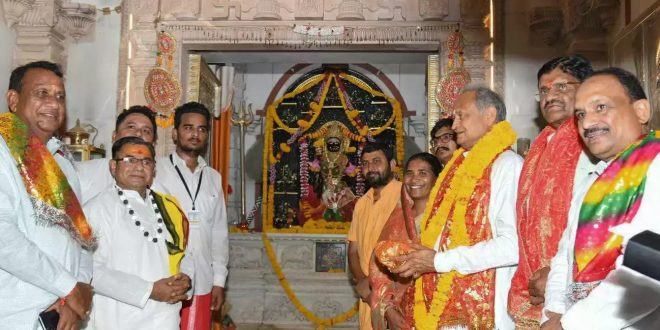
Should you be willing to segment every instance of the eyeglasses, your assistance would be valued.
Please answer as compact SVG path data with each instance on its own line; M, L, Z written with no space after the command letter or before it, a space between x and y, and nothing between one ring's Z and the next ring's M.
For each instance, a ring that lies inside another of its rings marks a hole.
M135 166L139 163L140 163L145 167L151 167L155 165L155 163L154 159L150 158L138 158L131 156L127 156L122 158L114 159L113 160L118 162L120 161L129 166Z
M455 133L446 133L439 136L436 136L431 139L431 146L434 146L441 142L443 143L447 143L454 140L455 138Z
M545 87L541 87L538 92L535 96L536 101L539 102L540 100L545 98L553 91L557 93L562 94L566 93L569 89L570 84L571 85L578 85L581 83L579 82L559 82L561 83L556 83L551 86L551 88Z

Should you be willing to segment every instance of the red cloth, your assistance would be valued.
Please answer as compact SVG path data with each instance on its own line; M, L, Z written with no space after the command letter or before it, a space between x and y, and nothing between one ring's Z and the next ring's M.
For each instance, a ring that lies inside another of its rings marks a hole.
M470 329L494 329L495 277L495 268L466 275L455 277L447 294L448 300L438 322L437 329L457 327L466 327ZM491 171L496 155L485 170L475 186L468 202L465 217L466 232L471 246L489 240L493 238L488 212L490 204L491 182ZM422 280L427 311L430 307L431 302L436 291L440 273L426 273L416 280ZM434 209L438 208L449 189L458 168L463 165L464 156L461 154L447 174L440 192L435 196ZM454 222L454 206L452 206L444 229L440 237L440 248L449 246L449 241Z
M513 278L508 300L508 310L515 320L516 329L540 329L539 322L543 305L532 306L529 300L528 282L532 274L538 270L549 265L558 248L558 243L565 228L573 192L575 171L582 149L575 121L571 119L566 121L556 130L549 126L544 128L532 145L524 163L519 182L517 201L517 224L519 251L519 265ZM548 143L548 137L554 133L553 137Z
M409 327L401 330L408 330L414 322L413 319L414 287L410 278L402 278L393 274L373 256L370 262L369 279L372 291L370 304L372 312L372 325L374 330L385 330L387 327L384 312L387 308L395 308L400 310L407 322ZM380 235L378 241L401 241L405 242L412 241L419 242L419 236L415 227L415 221L412 216L411 204L407 197L404 186L402 187L401 196L401 201L391 214Z
M193 296L192 303L190 300L184 301L182 310L181 311L181 322L180 326L181 330L211 330L211 317L212 313L211 309L212 299L212 294L209 293L205 295L197 295Z

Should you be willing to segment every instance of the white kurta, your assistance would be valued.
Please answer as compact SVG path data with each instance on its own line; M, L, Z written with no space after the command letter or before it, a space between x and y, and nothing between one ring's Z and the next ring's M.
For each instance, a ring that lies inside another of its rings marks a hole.
M548 311L563 314L562 324L565 329L650 329L643 325L660 319L657 308L660 304L657 296L648 291L641 291L629 283L622 282L617 276L617 271L612 272L601 284L592 291L588 297L571 306L567 299L568 288L573 282L573 274L574 248L580 208L588 189L609 164L601 161L597 166L597 170L582 182L572 201L567 227L562 236L557 253L552 261L546 289L543 321L548 320L544 313ZM609 230L624 236L624 249L628 240L637 233L648 230L660 233L660 223L657 218L660 210L660 157L656 157L648 169L644 193L638 212L630 224L623 224ZM617 261L617 268L621 266L622 256Z
M59 227L37 225L33 208L21 177L16 168L16 164L4 140L0 137L0 204L0 300L0 328L5 329L20 330L37 329L38 314L47 308L59 298L67 295L73 288L77 282L89 282L91 278L91 258L69 234ZM78 197L80 192L75 170L69 160L55 152L61 147L61 143L54 138L48 141L47 145Z
M523 162L522 158L510 149L500 154L493 164L491 174L491 182L490 203L488 213L493 239L478 243L472 246L463 246L443 252L436 253L434 264L437 272L441 273L455 270L462 274L471 274L494 268L496 269L494 318L496 329L503 330L514 329L514 323L507 311L507 299L512 277L515 272L518 259L518 242L516 226L516 202L518 181ZM439 237L435 249L439 248Z
M82 198L80 198L84 204L110 187L114 185L114 180L109 169L109 159L105 158L101 159L94 159L75 163L76 171L77 169L81 188Z
M101 193L85 205L85 211L98 236L98 249L93 253L94 274L93 285L96 293L93 300L93 307L87 329L109 330L122 329L179 329L179 312L181 304L170 304L149 299L154 282L160 279L170 277L168 255L164 239L159 239L157 243L147 240L131 218L126 207L119 198L114 185ZM124 190L124 194L144 227L153 237L156 233L157 225L155 213L148 197L144 199L135 191ZM163 238L169 238L164 226Z
M153 186L154 190L176 197L183 209L188 215L192 210L192 200L173 165L177 165L187 185L191 195L195 196L202 173L201 186L195 202L195 210L199 212L198 219L188 216L190 231L187 252L191 252L195 267L195 295L203 295L210 292L213 286L224 287L228 272L227 267L229 255L227 217L221 177L217 171L207 165L202 157L198 157L198 166L194 171L190 171L186 164L175 152L172 156L172 162L169 156L163 157L157 160L157 174Z

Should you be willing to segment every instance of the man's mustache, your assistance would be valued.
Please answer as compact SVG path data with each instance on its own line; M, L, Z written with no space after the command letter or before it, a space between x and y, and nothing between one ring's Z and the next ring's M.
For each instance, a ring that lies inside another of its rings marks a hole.
M549 107L557 105L557 106L561 106L565 108L565 102L562 101L558 99L554 99L548 102L544 105L544 109L547 110Z
M592 128L588 128L584 130L583 135L584 138L588 138L592 135L601 131L605 132L609 132L610 130L609 128L603 127L594 127Z

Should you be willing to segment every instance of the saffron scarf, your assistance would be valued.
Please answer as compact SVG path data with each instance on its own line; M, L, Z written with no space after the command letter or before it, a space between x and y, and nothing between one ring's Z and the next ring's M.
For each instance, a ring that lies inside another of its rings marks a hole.
M519 264L513 278L508 298L508 310L515 320L517 329L540 329L539 322L543 305L532 306L529 300L528 282L534 272L549 265L558 248L558 244L566 225L573 193L575 170L582 151L582 147L575 120L571 119L566 121L555 130L550 126L545 127L532 145L523 165L519 183L516 207L519 254Z
M80 204L65 175L60 168L53 156L42 141L34 135L29 133L27 125L15 114L9 112L0 115L0 134L7 144L16 164L33 206L37 223L46 226L59 226L68 232L72 238L85 247L90 248L94 246L95 240L91 228L87 222Z
M630 223L636 215L642 201L646 182L646 174L651 163L660 152L660 132L651 131L647 136L631 145L616 157L605 170L591 186L585 197L580 210L574 253L574 282L579 283L601 282L615 266L615 261L621 253L622 237L609 231L613 227L625 223Z
M171 237L171 241L165 240L169 257L169 268L170 274L174 275L178 273L181 260L184 256L185 249L187 244L189 228L189 224L184 212L174 197L164 194L158 193L151 191L154 195L154 199L159 209L162 210L163 221L165 226Z
M440 238L440 251L445 251L461 246L471 246L479 242L492 238L488 216L488 210L491 187L490 174L493 163L501 153L509 149L517 136L508 122L500 122L481 138L468 154L464 157L464 149L457 150L452 158L440 175L432 191L422 219L421 232L421 244L434 249L436 241ZM454 271L443 273L427 273L415 281L415 301L414 312L415 328L421 330L436 329L440 326L466 326L470 329L494 328L494 282L495 270L491 270L463 276ZM468 296L465 292L473 293Z

